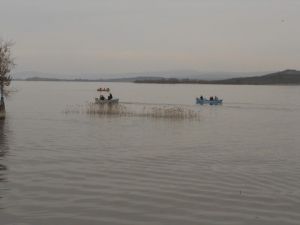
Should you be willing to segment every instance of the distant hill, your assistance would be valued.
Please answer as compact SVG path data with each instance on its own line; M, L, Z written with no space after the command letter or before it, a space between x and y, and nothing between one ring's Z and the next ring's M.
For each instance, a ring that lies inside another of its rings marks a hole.
M212 83L229 84L249 84L260 85L264 85L271 84L269 85L276 84L300 84L300 71L294 70L285 70L283 71L269 74L261 76L248 77L244 77L234 78L222 80L218 80Z
M62 79L52 78L47 78L35 77L32 77L24 79L26 81L64 81ZM20 79L15 79L18 80L22 80Z
M219 80L206 80L188 79L166 78L155 80L137 80L134 82L139 83L166 83L170 84L183 83L187 83L210 84L224 84L255 85L299 85L300 83L300 71L294 70L285 70L283 71L269 74L261 76L243 77Z
M175 78L163 78L159 79L154 79L148 80L142 79L133 81L136 83L151 83L168 84L202 84L209 84L215 82L213 81L201 80L195 79L191 79L187 78L183 79Z
M60 81L85 82L132 82L142 80L159 80L164 78L162 77L137 77L121 78L103 79L61 79L55 78L37 77L30 77L22 80L28 81L54 81L58 82ZM22 79L15 79L17 80L21 80Z
M183 70L168 70L164 71L137 72L113 73L105 73L101 72L97 73L64 73L51 73L35 71L25 71L13 72L12 76L14 80L25 80L29 78L39 78L69 80L112 80L114 81L118 79L134 79L138 80L143 78L147 80L154 78L158 79L160 78L164 78L168 79L173 78L180 79L203 80L215 80L228 79L234 77L244 77L255 76L268 73L266 72L241 72L207 71Z
M241 77L227 79L213 80L208 80L193 78L166 78L162 76L140 76L120 78L95 79L73 79L75 78L70 79L66 78L64 79L54 78L40 77L36 76L24 79L26 81L61 81L84 82L124 82L147 83L175 84L179 83L192 84L224 84L255 85L300 85L300 71L294 70L286 70L261 76Z

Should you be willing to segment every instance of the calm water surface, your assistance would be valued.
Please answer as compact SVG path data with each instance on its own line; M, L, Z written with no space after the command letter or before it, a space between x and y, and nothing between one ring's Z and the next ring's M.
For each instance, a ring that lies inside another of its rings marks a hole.
M300 86L239 86L207 85L169 85L118 83L101 84L97 83L47 82L15 82L11 85L18 91L11 93L7 100L7 119L0 122L0 225L77 225L86 224L125 225L143 225L256 224L267 225L300 224ZM69 105L83 105L94 98L97 94L95 90L102 85L111 87L115 96L119 96L121 101L139 103L181 104L199 111L200 120L176 119L158 119L147 117L90 116L84 113L63 113ZM224 98L224 104L220 106L194 106L194 97L201 95L217 95Z

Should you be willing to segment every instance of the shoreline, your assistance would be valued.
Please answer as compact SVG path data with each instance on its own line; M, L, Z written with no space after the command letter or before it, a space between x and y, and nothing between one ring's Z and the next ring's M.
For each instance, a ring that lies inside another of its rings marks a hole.
M170 84L175 85L179 84L192 85L239 85L243 86L246 85L261 86L265 85L266 86L300 86L300 83L231 83L211 82L178 82L174 82L144 81L119 81L95 80L75 80L59 79L55 79L43 80L45 79L37 80L18 79L14 79L12 81L34 82L75 82L80 83L78 82L87 83L93 83L91 82L99 83L103 82L106 83L124 83L145 84L157 84L168 85Z
M141 76L137 77L111 78L101 79L85 79L81 78L69 79L52 78L32 77L24 79L14 79L15 81L19 80L24 81L41 81L62 82L60 81L69 82L121 82L132 83L155 84L211 84L218 85L216 84L227 85L300 85L300 71L294 70L286 70L278 72L260 76L244 77L238 77L226 79L211 80L207 80L194 78L178 78L152 77L154 76L146 77Z

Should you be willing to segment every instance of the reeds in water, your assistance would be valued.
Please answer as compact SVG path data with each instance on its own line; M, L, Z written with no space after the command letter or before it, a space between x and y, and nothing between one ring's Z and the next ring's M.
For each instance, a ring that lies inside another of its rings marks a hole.
M102 115L111 115L124 116L129 115L129 112L126 107L122 104L100 104L90 103L87 105L86 112L87 114Z
M144 107L144 109L142 115L147 117L160 118L183 119L195 119L199 118L199 113L194 110L191 109L183 106L177 106L163 105L159 105L157 106L149 106Z
M74 106L68 106L64 113L86 113L90 115L109 116L130 116L141 117L158 118L181 119L199 119L199 112L187 106L171 105L139 104L138 103L134 104L118 103L120 104L99 104L89 103L85 106L78 105Z

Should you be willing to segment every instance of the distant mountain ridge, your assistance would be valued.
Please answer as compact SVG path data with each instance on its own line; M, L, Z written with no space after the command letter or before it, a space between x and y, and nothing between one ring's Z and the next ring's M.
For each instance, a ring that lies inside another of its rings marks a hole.
M148 72L116 73L72 73L68 74L58 73L51 73L32 71L15 72L12 75L15 80L24 80L30 78L44 78L66 80L104 80L133 78L137 78L144 77L145 79L152 78L171 78L182 79L205 80L215 80L226 79L234 77L241 77L256 76L261 74L265 74L267 72L233 72L211 71L206 71L184 70L168 70L166 71L152 71Z
M283 85L287 84L292 85L300 85L300 71L288 69L283 71L272 73L265 75L261 76L241 77L227 79L217 80L192 79L188 78L167 78L160 76L142 76L119 78L95 79L65 79L53 78L39 77L35 76L24 80L28 81L62 81L85 82L124 82L147 83L159 83L172 84L181 83L212 84L237 84L244 85L242 84L255 85Z
M230 78L232 79L218 80L213 83L228 84L256 84L260 85L267 84L300 84L300 71L294 70L286 70L278 72L269 74L261 76L248 77Z
M32 81L64 81L83 82L133 82L139 80L159 80L164 78L162 77L132 77L120 78L102 79L80 79L82 78L74 79L63 79L55 78L37 77L31 77L29 78L24 79L20 79L18 80ZM15 79L17 80L19 79Z
M171 84L180 83L187 83L210 84L223 84L256 85L282 85L286 84L293 85L299 85L300 83L300 71L294 70L285 70L278 72L269 74L261 76L243 77L234 78L219 80L204 80L178 79L174 78L157 80L137 80L134 82L139 83L173 83Z

